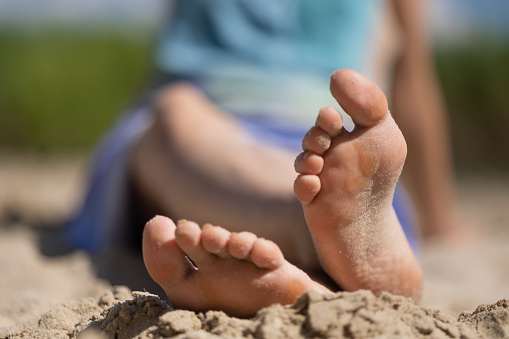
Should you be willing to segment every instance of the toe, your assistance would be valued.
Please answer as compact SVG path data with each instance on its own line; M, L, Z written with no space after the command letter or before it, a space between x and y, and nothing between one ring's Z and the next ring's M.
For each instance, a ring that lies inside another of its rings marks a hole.
M275 269L283 265L284 261L284 257L279 247L273 242L262 238L258 238L253 245L253 247L250 256L251 260L257 267L267 269Z
M227 247L228 241L230 237L230 232L225 229L221 227L213 226L209 224L204 224L202 232L202 245L204 249L210 253L223 257L227 254Z
M321 185L320 178L316 175L299 175L296 180L294 184L294 190L295 194L299 201L303 204L307 204L311 202L316 196L321 189Z
M303 152L296 158L294 166L297 173L304 174L311 174L316 175L320 174L323 168L324 162L323 157L311 152Z
M318 114L316 121L316 126L320 127L320 128L331 136L335 136L339 134L342 130L343 124L343 120L341 115L337 109L333 107L329 106L321 109Z
M175 233L176 242L184 253L199 267L199 263L206 261L210 258L211 254L204 249L201 242L202 232L198 224L190 221L184 220L179 220L177 226Z
M345 111L351 116L356 125L368 127L374 125L388 114L388 104L385 96L379 87L373 82L355 71L348 69L341 69L334 72L331 77L331 82L330 86L331 92L334 97Z
M329 148L331 143L331 139L330 135L319 127L313 126L307 133L303 139L302 145L303 151L310 151L317 154L321 155Z
M248 258L251 252L253 246L255 242L258 238L255 234L248 232L242 232L238 233L232 233L229 240L228 244L228 248L229 252L233 257L238 259L243 260Z
M191 266L184 253L179 247L175 240L175 225L172 220L161 216L156 216L147 223L144 229L142 242L143 258L147 269L152 278L158 283L163 286L171 286L183 280L186 275L190 272Z

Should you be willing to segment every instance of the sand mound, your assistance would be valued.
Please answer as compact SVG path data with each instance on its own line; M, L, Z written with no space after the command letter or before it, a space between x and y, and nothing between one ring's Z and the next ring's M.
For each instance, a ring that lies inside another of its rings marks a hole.
M486 232L484 241L459 248L449 246L426 244L419 255L426 278L422 302L427 308L417 306L408 300L386 294L378 298L367 292L339 293L329 298L310 293L303 296L293 306L285 307L275 305L260 311L253 319L232 318L221 312L212 311L201 314L180 310L173 310L157 296L131 291L125 288L114 288L97 273L96 262L84 253L77 252L61 255L43 254L39 229L57 227L51 224L63 218L77 201L82 174L80 161L66 164L48 159L39 162L4 158L0 171L0 326L0 338L66 338L93 339L116 338L297 338L310 337L361 338L509 338L509 301L505 300L489 305L475 306L509 297L508 243L509 239L509 179L487 176L463 180L460 189L461 201L467 217ZM127 278L140 276L143 262L138 254L139 265L121 256L106 268L122 268L125 274L111 282L131 285ZM160 293L145 282L131 288Z
M506 338L509 333L509 300L502 300L492 305L481 305L472 313L462 313L458 320L439 311L427 309L416 305L409 299L388 294L376 298L370 291L342 292L326 296L313 292L304 293L292 306L273 305L259 311L253 319L242 319L231 317L219 311L200 313L173 309L156 295L142 292L130 292L126 287L117 287L99 298L85 298L60 304L37 318L8 329L0 329L0 337L5 338L177 338L315 338Z
M124 300L132 298L132 295L129 289L124 287L115 287L97 299L91 297L78 299L56 305L41 315L30 320L21 323L9 328L0 328L0 338L38 338L42 339L59 338L74 338L79 337L80 332L92 327L95 321L102 319L101 314L106 310Z
M463 322L472 326L481 334L488 338L509 338L509 300L504 299L497 302L497 303L489 305L481 305L472 313L462 313L459 317L459 321Z

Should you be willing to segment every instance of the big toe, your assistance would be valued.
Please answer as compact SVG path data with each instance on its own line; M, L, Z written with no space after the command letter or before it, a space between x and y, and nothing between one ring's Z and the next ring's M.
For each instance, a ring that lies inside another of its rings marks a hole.
M332 73L331 77L330 88L332 94L341 106L352 118L356 125L365 126L372 126L385 117L388 111L388 105L387 100L381 89L373 82L356 71L349 69L341 69Z
M143 257L147 270L152 278L165 289L184 278L190 269L190 264L186 258L184 252L180 249L175 240L175 231L176 227L171 219L161 216L156 216L147 223L144 229L142 243Z

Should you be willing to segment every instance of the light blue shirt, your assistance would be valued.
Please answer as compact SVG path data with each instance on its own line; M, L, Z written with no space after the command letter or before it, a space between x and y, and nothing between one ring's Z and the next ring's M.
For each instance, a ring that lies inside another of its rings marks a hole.
M339 68L350 68L362 71L371 29L372 16L381 0L183 0L178 2L172 19L162 34L157 57L157 64L160 69L170 74L201 79L203 89L215 102L234 114L243 115L265 115L272 119L306 125L315 118L318 107L333 103L328 90L330 73Z

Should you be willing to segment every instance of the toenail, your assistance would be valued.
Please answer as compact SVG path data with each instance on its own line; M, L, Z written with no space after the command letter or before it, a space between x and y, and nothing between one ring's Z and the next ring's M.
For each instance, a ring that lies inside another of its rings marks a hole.
M317 141L320 147L325 148L323 149L328 149L330 147L331 139L323 136L320 137L318 137Z
M332 128L333 130L337 130L337 132L332 136L337 136L341 134L343 130L342 125L343 124L337 123L333 123Z
M211 228L215 227L213 225L209 223L205 223L202 228L203 230Z
M177 225L176 225L177 227L182 224L186 223L189 221L186 219L180 219L177 221Z
M157 219L162 218L162 216L160 215L155 215L155 216L151 218L151 219L146 222L146 226L147 225Z

